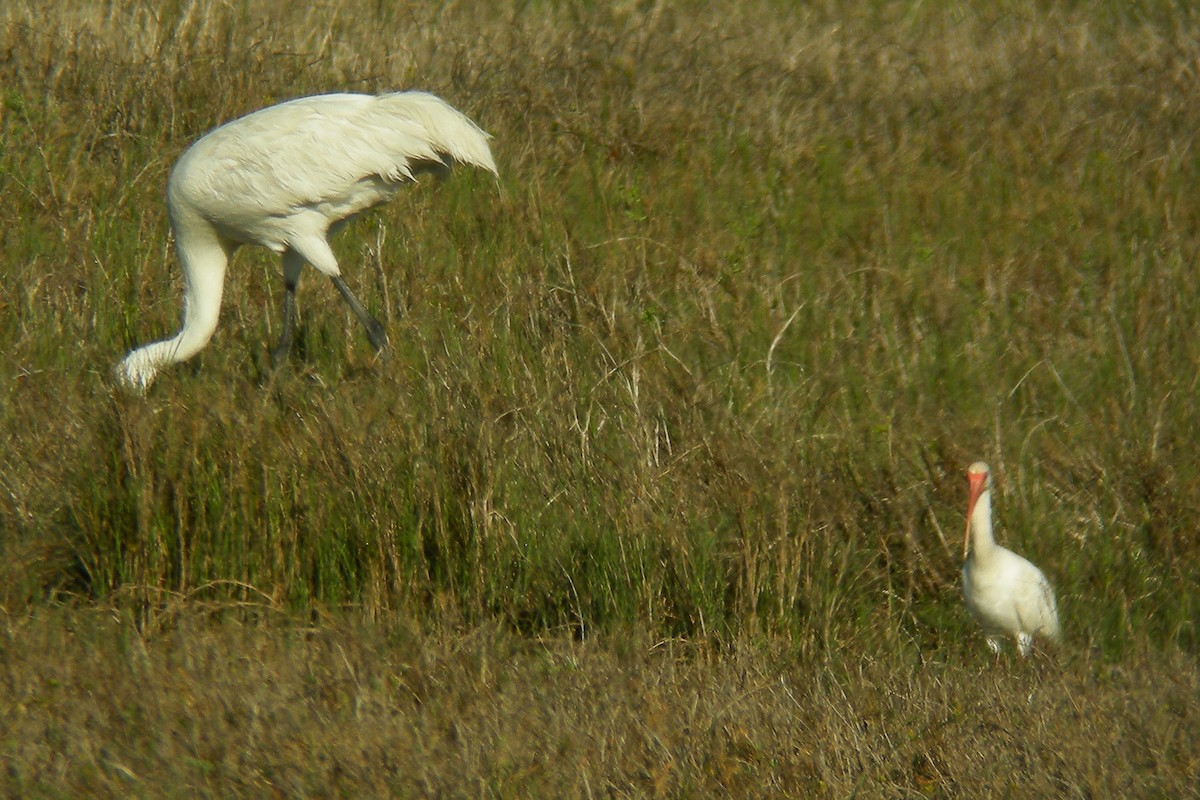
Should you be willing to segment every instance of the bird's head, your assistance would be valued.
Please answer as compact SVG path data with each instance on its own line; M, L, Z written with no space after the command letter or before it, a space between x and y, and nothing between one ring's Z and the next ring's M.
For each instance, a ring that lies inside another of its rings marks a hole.
M966 470L969 483L969 498L966 516L966 527L964 535L964 547L963 556L965 561L969 554L971 518L977 502L984 492L990 489L991 483L990 469L985 462L975 462Z
M157 364L143 348L132 352L115 367L114 374L117 383L122 389L135 394L144 394L154 379L158 370Z

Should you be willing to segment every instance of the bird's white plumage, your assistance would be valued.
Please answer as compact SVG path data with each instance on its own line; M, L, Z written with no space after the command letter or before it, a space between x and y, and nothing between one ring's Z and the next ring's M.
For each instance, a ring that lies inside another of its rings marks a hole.
M991 481L989 468L981 461L968 468L971 489L964 546L966 558L963 569L963 592L966 605L983 629L988 643L993 651L1000 652L1002 638L1013 638L1021 655L1027 654L1035 636L1056 642L1060 635L1056 603L1051 585L1040 569L1023 557L995 543L992 527L990 491Z
M186 281L183 325L177 336L134 350L118 366L117 377L126 384L143 390L163 365L191 357L205 345L215 329L228 259L241 244L259 244L283 255L286 288L284 334L276 353L290 343L293 295L301 264L308 263L332 279L380 347L381 330L345 285L326 237L353 216L390 199L404 184L415 180L423 172L442 172L458 161L497 173L485 131L439 98L422 92L401 92L382 95L332 94L302 98L262 109L215 129L194 143L177 161L168 184L168 206Z

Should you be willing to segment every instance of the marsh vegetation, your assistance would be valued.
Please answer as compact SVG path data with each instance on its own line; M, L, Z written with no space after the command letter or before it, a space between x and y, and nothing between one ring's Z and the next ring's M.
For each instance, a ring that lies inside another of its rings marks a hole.
M0 13L0 609L0 787L11 796L146 796L807 797L1186 796L1200 779L1198 366L1200 17L1173 4L970 4L564 3L198 4L15 2ZM245 112L301 94L405 88L433 90L492 133L500 180L462 170L354 223L333 242L348 281L388 328L392 349L379 360L326 280L303 276L297 353L284 371L269 368L282 291L277 260L264 250L240 251L229 273L219 332L201 356L164 374L144 398L113 390L112 366L129 349L175 330L183 294L162 198L172 161L202 133ZM1041 566L1057 589L1065 646L1026 662L990 656L958 590L967 464L984 457L995 468L999 540Z

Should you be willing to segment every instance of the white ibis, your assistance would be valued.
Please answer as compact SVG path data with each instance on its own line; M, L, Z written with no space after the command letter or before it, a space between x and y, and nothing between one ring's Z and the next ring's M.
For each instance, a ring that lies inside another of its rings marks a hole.
M382 325L368 313L346 283L326 238L353 216L388 200L422 172L444 172L456 161L497 173L486 134L471 120L435 96L420 92L400 92L382 95L330 94L301 98L265 108L217 128L194 143L175 164L168 185L168 208L186 281L183 323L176 336L132 350L116 368L119 381L137 390L145 390L162 366L189 358L205 346L216 329L227 263L239 245L256 243L282 255L285 290L281 338L271 357L276 364L288 357L295 316L295 294L302 266L307 263L329 277L365 328L372 345L379 351L387 342Z
M1025 558L997 544L993 536L991 508L991 476L987 463L977 462L968 467L969 497L964 545L963 592L967 607L983 628L989 646L997 655L1001 650L1001 638L1012 636L1021 655L1027 655L1035 636L1057 642L1060 632L1053 589L1042 571Z

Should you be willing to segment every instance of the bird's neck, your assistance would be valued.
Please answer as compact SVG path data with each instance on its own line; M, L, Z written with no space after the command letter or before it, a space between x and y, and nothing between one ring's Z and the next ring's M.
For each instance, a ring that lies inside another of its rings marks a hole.
M180 214L172 206L172 218L178 252L185 276L184 312L181 328L175 336L133 350L118 366L117 378L136 390L144 390L152 382L160 366L188 359L205 345L217 326L225 272L233 245L225 245L211 226L194 215Z
M970 521L972 556L977 559L987 559L995 550L995 543L993 534L990 489L982 493L975 504Z

